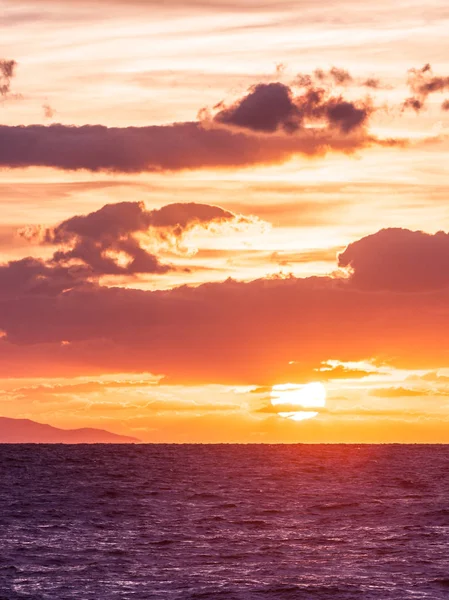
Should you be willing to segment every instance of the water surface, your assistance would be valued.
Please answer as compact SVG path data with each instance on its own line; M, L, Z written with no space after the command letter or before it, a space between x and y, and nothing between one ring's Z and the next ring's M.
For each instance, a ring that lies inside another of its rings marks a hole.
M212 446L166 445L132 445L62 446L4 445L0 447L0 600L130 599L207 600L342 599L449 599L449 446L224 445Z

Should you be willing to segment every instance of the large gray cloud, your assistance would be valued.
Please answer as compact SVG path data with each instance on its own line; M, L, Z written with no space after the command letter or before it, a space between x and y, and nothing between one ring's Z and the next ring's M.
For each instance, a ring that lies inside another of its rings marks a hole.
M353 273L348 279L328 277L262 279L248 283L232 281L154 292L104 287L92 280L74 286L68 278L64 287L58 282L70 273L45 271L46 265L32 259L11 263L0 272L0 328L4 333L0 346L0 373L24 373L45 374L142 371L164 374L174 381L267 384L316 377L316 367L330 359L345 361L374 358L400 367L419 368L437 368L448 364L447 340L449 333L448 234L431 235L392 228L350 244L340 257L340 265L352 265ZM30 291L30 273L34 276L35 289ZM82 232L89 223L80 221Z
M65 170L78 170L126 172L161 171L173 171L191 169L245 167L253 165L281 163L297 155L314 156L334 152L350 153L375 144L387 145L404 144L396 140L380 140L365 131L354 131L348 136L337 130L304 129L294 135L275 133L261 136L251 132L237 131L222 127L212 127L206 123L190 122L163 126L112 128L101 126L83 126L79 127L62 125L0 126L0 167L15 168L34 166L52 167ZM343 124L359 118L357 108L336 104L329 108L333 113L335 121Z

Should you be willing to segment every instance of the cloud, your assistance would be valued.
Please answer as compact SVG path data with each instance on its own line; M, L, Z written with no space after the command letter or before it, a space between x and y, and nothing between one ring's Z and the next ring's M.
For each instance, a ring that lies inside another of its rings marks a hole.
M155 386L158 381L152 380L144 380L138 381L134 380L128 381L88 381L79 383L67 384L58 384L52 385L50 384L16 388L9 391L8 396L15 399L18 397L30 400L39 399L41 402L46 399L52 402L53 396L67 395L92 394L112 389L136 389Z
M394 387L390 388L376 388L370 391L369 395L381 398L411 397L415 397L428 395L428 391L423 390L419 390L401 387Z
M281 130L293 134L313 125L323 127L325 132L337 131L341 134L346 134L363 129L368 123L369 117L375 111L368 100L354 102L346 100L341 96L332 96L330 92L323 87L317 87L309 76L300 76L297 80L304 89L300 95L295 96L291 88L279 82L271 83L263 83L253 86L246 95L229 106L222 104L217 106L218 112L213 116L213 121L223 124L258 132L272 133ZM344 78L345 71L333 68L336 72L340 78Z
M253 131L235 130L223 127L215 127L210 123L189 122L163 126L112 128L97 125L76 127L58 124L21 126L0 126L0 167L19 168L34 166L51 167L64 170L78 170L118 172L172 171L215 168L233 168L282 163L296 156L323 156L329 152L351 153L374 145L403 146L406 140L379 139L360 128L366 119L368 109L354 104L332 101L323 114L333 126L325 129L315 128L303 129L295 135L286 135L278 132L262 136Z
M17 126L0 125L0 168L49 167L70 171L77 170L116 172L124 173L248 167L254 165L280 164L298 156L323 156L330 152L351 153L372 146L407 146L407 139L381 139L370 133L368 128L370 120L376 109L369 97L350 101L332 89L355 81L346 70L332 66L329 72L315 71L315 75L298 75L292 87L279 82L259 83L251 87L245 95L229 104L222 102L212 110L200 109L197 121L142 127L108 127L99 125L70 126L61 124ZM14 61L3 62L3 70L7 77L13 74ZM43 104L45 118L52 118L56 112L49 104ZM5 90L9 89L9 78Z
M429 63L424 66L420 69L412 69L409 71L408 80L409 85L412 91L420 96L426 97L430 94L436 92L444 91L449 88L449 76L435 76Z
M353 78L347 70L333 66L328 72L324 71L321 69L316 69L314 72L314 77L319 81L330 81L334 84L338 86L344 86L350 84L355 80Z
M0 59L0 97L6 98L10 93L11 81L15 74L15 70L17 65L16 61L12 60Z
M331 126L337 127L344 133L348 133L354 130L364 127L367 123L369 118L373 111L372 106L367 102L358 102L356 103L344 100L341 98L335 98L328 101L324 109L327 118Z
M333 66L329 70L315 69L312 74L299 73L292 84L300 87L323 86L329 91L336 87L349 87L349 86L362 88L364 87L372 90L389 89L389 86L383 84L380 78L371 76L367 77L355 77L347 70L343 68Z
M20 260L16 260L0 266L0 298L7 297L12 297L31 294L57 295L65 290L70 289L85 282L91 273L84 265L68 266L69 267L55 265L41 259L28 257Z
M59 247L50 259L45 260L30 258L14 261L0 267L0 281L8 292L23 293L56 293L84 284L89 280L106 275L162 274L174 269L172 265L162 264L156 255L146 248L150 243L155 249L161 246L177 249L185 234L196 227L205 229L225 223L241 226L255 223L255 218L240 216L216 206L195 203L171 204L155 210L147 210L143 202L123 202L115 204L109 204L90 214L75 216L52 228L33 227L22 229L19 234L28 240L42 244Z
M0 344L0 373L46 372L95 373L149 371L166 375L172 383L268 384L317 378L316 365L335 356L344 361L353 361L372 356L399 366L430 368L439 366L447 360L446 339L449 334L449 294L400 294L389 292L361 292L347 282L324 277L301 279L263 279L248 283L227 282L155 292L102 287L95 285L74 288L57 294L19 294L2 300L0 326L7 334ZM71 344L61 345L65 339Z
M312 410L322 416L332 416L334 425L336 418L351 419L355 418L358 422L360 418L372 417L385 418L399 418L404 425L404 420L429 418L429 413L423 410L404 410L404 408L394 409L385 409L367 408L359 406L348 408L314 407ZM301 410L297 405L287 404L274 406L269 402L253 410L257 413L266 413L276 415L287 412L297 412ZM437 414L439 419L446 416L446 412L442 411Z
M408 71L407 83L413 95L404 102L403 109L410 108L418 112L424 108L429 95L438 92L442 92L449 89L449 76L440 76L434 75L432 68L430 64L426 64L420 69L413 68Z
M383 86L379 78L370 77L362 81L361 85L368 88L373 89L379 89Z
M297 6L294 0L270 0L264 3L263 7L253 0L187 0L171 0L164 2L162 6L159 0L111 0L71 0L67 0L67 5L84 6L91 4L96 5L99 1L104 3L109 2L113 5L123 5L125 8L134 5L140 8L147 7L153 11L161 8L169 10L186 9L189 11L197 9L203 11L209 9L215 11L231 10L234 11L238 8L250 11L270 11L289 11ZM34 0L34 4L58 4L59 0ZM310 6L314 3L309 0Z
M165 375L171 383L212 383L262 385L318 379L317 366L333 358L346 363L374 358L377 362L400 368L436 369L446 365L448 357L446 340L449 334L449 290L447 284L447 235L390 229L352 243L340 256L340 264L353 266L350 277L267 278L249 282L228 281L154 292L101 286L94 280L77 285L78 277L62 264L50 265L32 258L10 263L0 270L1 307L0 328L6 334L0 341L0 373L6 376L79 374L86 375L145 371ZM120 233L139 230L141 217L163 226L181 223L188 228L192 214L189 208L187 217L178 218L160 211L149 215L138 210L131 216L107 219L107 211L68 220L51 231L49 241L71 239L73 232L82 237L98 231L100 241L108 236L115 241ZM333 376L347 376L347 372L341 370Z
M445 288L449 286L449 234L441 231L434 234L398 228L383 229L383 230L350 244L338 257L339 267L348 268L352 271L351 284L362 289L371 290L389 290L401 292L414 292L434 290Z
M230 106L222 108L215 116L214 120L227 125L232 125L256 131L273 132L282 129L290 133L296 131L301 125L302 116L294 100L291 89L282 83L262 83L252 87L247 95Z
M424 105L424 101L416 97L408 97L403 103L401 108L403 112L404 111L408 109L411 109L418 113L423 109Z
M337 365L327 368L322 368L318 370L316 377L321 380L351 379L355 379L364 378L373 375L374 371L368 371L361 369L357 369L349 368L343 365Z
M432 382L438 384L445 384L449 383L449 376L441 375L437 372L429 372L423 375L410 375L407 379L411 381L421 381Z
M44 112L44 117L47 119L52 119L56 113L57 111L51 107L48 103L46 103L42 105L42 108Z

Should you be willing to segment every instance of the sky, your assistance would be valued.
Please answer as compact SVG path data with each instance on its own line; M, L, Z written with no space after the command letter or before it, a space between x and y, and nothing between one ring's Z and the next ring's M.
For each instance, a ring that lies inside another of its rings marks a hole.
M103 0L2 0L0 67L0 417L26 418L64 428L95 427L153 442L246 443L449 442L449 221L447 155L449 148L449 8L442 0L384 2L288 0Z

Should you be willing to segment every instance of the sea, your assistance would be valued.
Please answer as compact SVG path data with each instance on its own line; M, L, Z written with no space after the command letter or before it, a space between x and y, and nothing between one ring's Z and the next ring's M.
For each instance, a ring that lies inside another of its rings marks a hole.
M116 600L294 600L449 599L449 446L415 445L4 445L0 446L0 600Z

